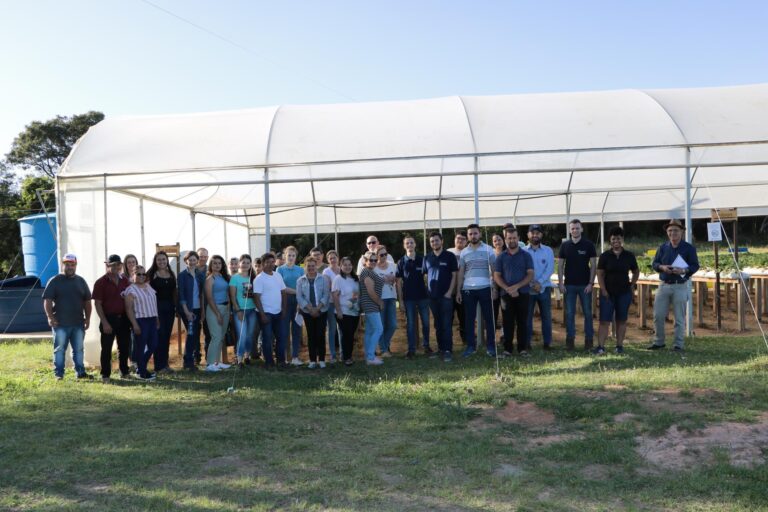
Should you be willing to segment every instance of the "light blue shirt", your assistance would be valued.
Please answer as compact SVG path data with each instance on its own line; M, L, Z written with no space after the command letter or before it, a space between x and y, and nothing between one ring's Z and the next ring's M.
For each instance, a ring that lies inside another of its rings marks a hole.
M552 286L551 281L551 277L554 272L554 254L551 248L543 244L537 249L532 248L530 244L523 248L532 256L534 267L534 281L539 283L543 289Z

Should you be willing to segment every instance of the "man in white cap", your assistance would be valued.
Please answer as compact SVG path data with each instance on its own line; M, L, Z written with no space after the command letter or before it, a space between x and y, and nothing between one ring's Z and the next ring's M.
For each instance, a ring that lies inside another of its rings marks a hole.
M89 326L91 311L91 292L85 280L76 274L77 260L75 254L67 253L62 259L62 266L63 272L53 277L47 284L43 294L44 308L49 324L53 331L54 345L53 356L56 380L62 380L65 372L65 356L68 344L72 347L72 358L74 362L77 379L93 379L92 375L86 373L84 366L84 335Z

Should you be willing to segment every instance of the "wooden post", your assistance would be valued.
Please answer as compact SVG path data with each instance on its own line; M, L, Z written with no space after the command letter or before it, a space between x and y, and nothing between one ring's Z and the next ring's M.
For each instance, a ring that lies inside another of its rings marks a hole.
M644 329L647 327L647 323L646 314L648 302L646 297L648 289L648 285L643 283L638 283L638 312L640 320L640 327Z
M714 250L715 272L714 305L716 318L717 330L720 331L722 327L722 315L720 297L720 281L719 260L718 243L713 241Z
M707 282L694 282L695 292L696 292L697 314L697 323L699 327L703 327L705 325L703 320L704 298L707 292Z
M746 292L746 287L741 285L741 280L736 284L737 294L737 311L738 319L739 331L746 331L746 311L745 305L747 301L746 298L747 290Z

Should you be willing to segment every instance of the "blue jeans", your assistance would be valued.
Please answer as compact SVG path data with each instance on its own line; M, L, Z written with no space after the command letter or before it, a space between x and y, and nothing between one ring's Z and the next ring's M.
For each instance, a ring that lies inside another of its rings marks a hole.
M372 360L376 357L375 353L376 347L383 332L383 326L380 312L365 312L364 348L366 360Z
M541 318L543 345L547 346L551 345L552 339L552 323L551 300L551 289L548 287L543 289L539 294L530 293L528 305L527 330L527 345L530 346L532 338L534 311L536 304L538 304Z
M396 299L392 298L393 299L383 299L384 306L381 312L381 318L383 327L383 331L379 340L379 347L381 353L390 351L390 346L391 340L396 329L396 322L397 318L396 307Z
M584 315L584 335L586 340L593 340L594 334L592 316L592 294L584 291L586 285L566 285L565 303L566 311L566 337L570 339L575 339L576 330L575 327L576 301L578 297L581 304Z
M187 321L187 333L183 358L183 363L185 368L190 368L195 367L195 361L200 352L200 330L201 326L200 309L192 309L193 319L192 321Z
M254 352L254 336L256 329L257 317L257 313L255 309L241 310L244 318L240 321L239 313L234 313L235 327L235 334L238 338L236 351L238 361L242 362L246 355L251 356Z
M335 311L335 306L332 302L328 307L327 314L328 344L330 356L335 359L337 358L336 344L338 328L337 325L337 319Z
M295 318L298 307L296 295L289 294L287 297L287 311L285 319L282 322L282 331L285 342L287 344L290 337L291 345L291 358L298 358L300 353L302 337L302 327L296 323Z
M148 318L140 318L136 319L141 331L141 335L134 335L134 342L133 346L132 359L137 365L138 372L141 376L147 374L147 365L149 360L156 349L158 337L157 317L152 317Z
M417 312L421 319L422 333L422 344L424 348L429 347L429 312L430 302L428 298L421 300L405 300L406 327L407 331L408 348L408 352L415 352L417 345Z
M160 326L158 334L158 340L154 355L155 370L160 370L168 367L169 355L170 339L173 327L173 323L175 318L175 305L170 301L157 301L158 311L158 317L160 322Z
M433 316L438 350L441 352L452 352L452 333L453 311L454 301L453 297L447 298L441 297L436 299L434 298L429 299L429 304Z
M475 327L475 322L478 303L480 306L481 312L485 326L486 334L487 350L492 351L496 351L495 334L495 327L493 315L493 310L491 294L491 287L474 290L462 290L462 302L464 306L465 324L465 334L467 342L467 348L476 350L477 346Z
M85 374L84 359L84 329L82 324L75 326L60 326L53 328L53 338L54 345L53 358L55 369L55 375L63 377L65 370L65 358L67 347L70 344L72 348L72 356L75 368L76 374L81 375Z
M266 324L260 321L262 338L262 353L266 366L274 366L273 352L276 352L276 356L279 363L285 363L285 340L283 328L284 324L282 314L277 314L265 313L267 320Z

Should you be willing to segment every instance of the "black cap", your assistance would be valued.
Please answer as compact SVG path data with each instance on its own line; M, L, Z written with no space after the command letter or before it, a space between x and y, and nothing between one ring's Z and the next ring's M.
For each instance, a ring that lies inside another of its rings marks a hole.
M120 256L116 254L111 254L105 262L108 265L118 264L122 264L122 261Z
M543 230L541 225L539 224L533 224L529 226L528 231L529 232L538 231L543 234Z

